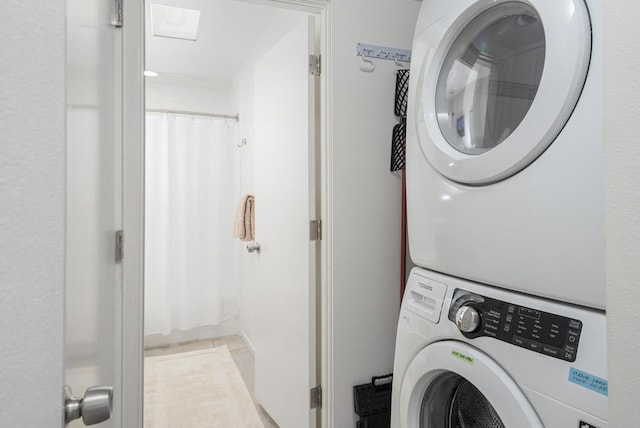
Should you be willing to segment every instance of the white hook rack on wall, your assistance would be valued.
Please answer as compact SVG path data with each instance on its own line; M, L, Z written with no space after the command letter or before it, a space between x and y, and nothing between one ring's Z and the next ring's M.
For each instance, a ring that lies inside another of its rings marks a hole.
M396 63L401 62L411 62L411 50L394 48L362 43L357 43L356 48L356 55L364 58L371 58L391 60L395 61Z

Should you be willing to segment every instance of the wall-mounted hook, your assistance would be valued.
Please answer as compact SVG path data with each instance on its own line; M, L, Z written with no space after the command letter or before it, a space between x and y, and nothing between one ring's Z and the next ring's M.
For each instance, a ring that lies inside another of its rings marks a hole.
M367 44L361 43L357 43L356 48L356 55L362 57L363 65L360 67L362 71L370 72L374 70L375 66L371 60L366 60L366 58L382 59L387 60L393 60L398 68L408 68L408 64L411 60L411 50L388 47ZM399 64L402 62L407 64Z
M404 64L400 61L400 56L396 54L393 58L395 64L398 69L400 69L404 68Z
M375 69L375 65L372 60L368 60L365 58L365 54L363 51L361 55L363 65L362 63L360 66L360 70L366 72L373 72Z
M237 143L237 147L242 148L240 147L246 146L247 142L247 138L243 137Z

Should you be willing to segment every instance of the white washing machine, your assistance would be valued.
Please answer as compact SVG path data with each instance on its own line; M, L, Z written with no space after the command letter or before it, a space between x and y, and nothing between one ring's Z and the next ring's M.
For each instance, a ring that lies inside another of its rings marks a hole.
M555 302L478 284L416 268L411 273L401 310L397 336L392 397L392 428L607 428L607 406L606 323L604 312Z
M526 293L600 309L605 308L604 263L604 206L602 142L602 49L601 0L424 0L416 28L411 69L407 126L407 166L409 249L414 264L447 274Z

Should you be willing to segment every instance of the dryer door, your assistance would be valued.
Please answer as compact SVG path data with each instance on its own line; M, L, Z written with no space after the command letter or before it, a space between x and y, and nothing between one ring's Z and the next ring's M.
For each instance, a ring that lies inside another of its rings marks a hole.
M418 77L413 116L420 145L432 166L444 176L457 182L475 185L489 184L513 175L534 161L558 135L575 107L585 82L591 53L591 30L588 10L583 0L544 0L528 1L480 0L470 4L466 1L454 0L447 3L448 10L437 24L416 35L415 47L426 46L424 62L416 64Z
M412 361L402 381L400 395L400 410L401 426L408 428L447 428L472 427L503 428L507 427L532 428L543 428L542 424L529 402L513 380L500 366L485 354L466 344L454 341L444 341L432 344L423 349Z

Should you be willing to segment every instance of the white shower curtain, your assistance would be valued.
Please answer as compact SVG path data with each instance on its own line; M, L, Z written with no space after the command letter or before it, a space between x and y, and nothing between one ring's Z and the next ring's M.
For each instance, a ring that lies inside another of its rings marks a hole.
M239 181L239 162L236 145L237 123L224 120L168 114L146 113L145 278L145 334L168 334L207 325L217 325L228 320L237 319L240 277L240 248L231 236Z

